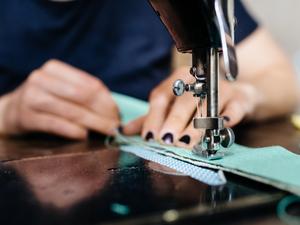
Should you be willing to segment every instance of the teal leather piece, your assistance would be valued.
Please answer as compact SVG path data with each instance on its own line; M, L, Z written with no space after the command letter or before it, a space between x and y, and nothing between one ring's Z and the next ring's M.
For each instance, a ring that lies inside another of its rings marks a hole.
M231 148L219 150L225 153L225 155L222 159L214 160L210 160L197 156L187 149L164 145L154 142L145 142L139 137L124 137L123 135L122 140L123 144L143 147L162 155L175 158L196 165L209 168L220 169L267 184L271 185L283 190L289 191L300 196L300 156L293 153L279 146L274 146L262 148L251 148L235 144ZM113 95L119 107L125 123L147 113L148 107L148 103L133 98L117 94Z

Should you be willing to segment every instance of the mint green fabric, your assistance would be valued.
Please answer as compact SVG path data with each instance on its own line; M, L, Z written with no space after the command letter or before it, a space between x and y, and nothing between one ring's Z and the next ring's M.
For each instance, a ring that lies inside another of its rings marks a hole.
M229 149L224 149L220 150L225 153L225 157L221 159L211 161L198 156L194 154L189 150L176 147L163 145L153 142L145 142L139 137L124 137L123 135L121 139L124 144L128 144L142 147L166 156L171 157L200 166L210 168L219 169L252 179L260 182L265 183L290 192L300 195L300 156L290 152L282 147L276 146L261 148L250 148L235 144ZM121 112L122 118L125 123L147 113L148 107L148 103L133 98L118 94L114 94L114 98L119 106Z
M149 107L147 102L134 98L120 94L116 93L113 93L113 98L118 106L120 110L122 121L125 124L147 113Z

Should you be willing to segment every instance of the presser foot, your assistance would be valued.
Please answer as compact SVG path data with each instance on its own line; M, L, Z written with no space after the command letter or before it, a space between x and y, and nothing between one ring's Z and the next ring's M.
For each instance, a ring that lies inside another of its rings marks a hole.
M224 157L224 153L222 151L222 153L218 151L214 150L210 150L204 149L201 145L200 143L199 145L195 145L192 151L194 154L208 160L215 160L220 159Z
M226 148L228 148L232 146L235 140L235 136L232 129L228 128L223 128L225 129L217 130L206 130L205 134L202 140L199 144L195 145L192 152L197 155L206 159L211 160L215 160L223 158L225 156L224 152L220 152L221 147Z

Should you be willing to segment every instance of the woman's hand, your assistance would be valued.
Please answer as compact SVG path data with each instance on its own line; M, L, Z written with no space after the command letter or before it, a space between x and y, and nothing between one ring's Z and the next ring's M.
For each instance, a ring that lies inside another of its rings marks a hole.
M191 148L200 141L204 130L196 130L193 126L192 118L196 116L196 101L192 94L193 93L185 93L183 96L175 97L172 91L172 85L175 80L180 79L184 80L186 83L190 83L194 81L194 79L189 73L189 68L185 67L177 70L166 80L161 83L158 87L153 90L150 97L150 108L149 113L145 116L133 121L124 128L124 132L127 134L135 134L141 132L143 138L147 140L154 139L169 144L173 144L179 146ZM232 127L253 112L256 106L256 93L255 88L248 84L240 82L232 82L232 83L222 80L220 83L220 93L219 110L220 115L224 117L226 127ZM206 103L203 106L203 112L206 112Z
M220 81L219 102L219 107L220 113L226 120L225 126L231 127L239 123L242 119L246 118L252 121L259 121L266 120L287 115L295 109L298 101L298 87L295 73L291 64L284 53L266 30L260 27L248 37L239 44L236 49L239 66L239 76L237 81L230 83L226 81ZM150 98L150 110L147 116L132 122L123 131L128 134L134 134L140 132L145 139L154 139L181 146L191 147L199 141L203 131L195 130L191 123L191 119L195 114L195 101L190 93L186 93L184 96L178 97L173 96L171 88L173 83L176 79L181 79L190 84L193 78L189 75L188 68L181 68L174 73L153 91ZM206 111L205 105L203 111Z
M73 139L86 139L89 130L93 130L105 134L113 134L114 129L119 126L120 121L118 109L112 98L109 90L101 81L89 74L57 60L51 60L46 63L40 68L32 72L26 81L18 88L14 91L0 98L0 134L10 135L19 134L33 131L40 132L45 132Z

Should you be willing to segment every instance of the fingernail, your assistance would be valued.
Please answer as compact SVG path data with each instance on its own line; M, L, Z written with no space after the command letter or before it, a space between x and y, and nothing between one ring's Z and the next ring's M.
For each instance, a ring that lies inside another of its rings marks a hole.
M154 139L154 136L152 132L150 131L146 134L145 139L147 141L149 141Z
M124 129L123 126L119 126L117 129L117 131L121 134L123 134Z
M191 139L189 135L186 135L182 136L179 140L179 141L184 143L188 145L189 143L190 145L190 141Z
M170 133L166 133L162 138L163 141L167 144L173 144L173 135Z
M226 116L223 117L226 122L229 122L230 121L230 117Z

